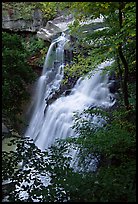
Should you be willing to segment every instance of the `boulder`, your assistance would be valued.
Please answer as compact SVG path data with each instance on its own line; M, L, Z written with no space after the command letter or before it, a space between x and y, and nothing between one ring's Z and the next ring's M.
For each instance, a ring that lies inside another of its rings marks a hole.
M68 30L68 26L72 23L73 23L74 19L73 19L72 15L66 16L62 16L64 15L60 16L51 21L48 21L46 25L46 27L41 28L37 33L37 35L38 37L51 42L52 39L59 33L60 33L64 32Z

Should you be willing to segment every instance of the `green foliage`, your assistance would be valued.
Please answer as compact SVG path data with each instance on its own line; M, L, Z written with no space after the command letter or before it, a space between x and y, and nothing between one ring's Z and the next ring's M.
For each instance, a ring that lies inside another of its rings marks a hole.
M67 185L66 180L73 176L72 169L69 168L70 157L63 155L67 150L67 145L63 144L57 143L58 146L53 146L47 151L42 151L38 149L30 139L26 138L19 139L14 140L10 142L17 145L16 151L11 151L10 154L3 152L2 159L3 157L2 164L2 180L6 180L8 177L13 184L14 182L14 189L10 189L9 198L10 203L12 201L16 202L17 201L33 201L33 199L37 199L42 202L54 202L67 200L69 195L67 191L65 191L65 186ZM26 190L28 194L28 198L21 198L21 192ZM17 191L17 186L19 186L22 184L21 188ZM19 169L19 163L22 163L22 165ZM40 179L43 178L44 182ZM27 184L24 183L27 182Z
M23 39L23 43L26 43L27 44L27 48L29 49L27 49L30 54L33 54L42 49L45 45L45 44L44 40L38 38L34 36L31 37L30 35L29 39L26 40L28 42L24 42L25 40Z
M135 125L132 119L135 113L131 110L127 111L123 108L112 112L106 113L104 111L88 110L84 112L88 114L92 117L85 117L84 121L84 114L80 117L76 117L75 125L74 127L79 137L72 139L68 139L69 143L74 143L80 147L79 157L79 164L81 168L85 173L90 167L89 163L93 159L97 157L98 167L95 174L89 174L89 180L92 184L92 194L91 201L102 202L112 202L116 201L121 202L134 202L136 198L135 199L136 189L135 183L136 169L136 142ZM95 114L100 119L101 117L109 120L108 124L103 127L94 126L91 119ZM88 174L84 173L85 177ZM87 180L86 185L87 187Z
M47 53L49 45L49 43L44 41L45 40L40 39L35 36L30 35L30 36L28 35L27 37L23 37L21 38L23 46L26 47L26 50L28 54L28 58L27 56L28 61L30 61L30 64L39 65L43 66L46 53ZM34 58L34 62L33 59L30 59L33 57Z
M50 20L54 19L57 15L57 3L49 2L41 2L39 3L40 5L39 6L43 12L44 17L47 21Z
M3 1L2 5L2 9L3 15L7 15L8 13L10 14L11 12L12 16L10 16L14 19L18 19L22 18L27 20L32 18L32 16L34 9L36 5L36 3L32 2L8 2L4 3Z
M27 84L32 83L35 78L35 75L33 71L27 62L27 53L25 47L22 45L20 37L17 35L13 35L6 33L2 33L2 43L3 41L2 48L2 58L3 56L2 63L2 73L3 77L2 86L2 105L3 113L7 113L6 114L10 119L14 119L15 121L15 115L20 112L21 112L21 103L29 97L27 92L26 89Z

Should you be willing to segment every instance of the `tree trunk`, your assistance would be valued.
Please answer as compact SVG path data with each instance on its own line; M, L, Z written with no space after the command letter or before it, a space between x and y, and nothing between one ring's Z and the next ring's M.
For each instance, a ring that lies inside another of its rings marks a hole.
M117 53L116 59L119 73L119 79L121 88L123 91L123 80L122 73L123 73L120 62L120 57Z
M123 87L124 103L127 110L129 108L129 104L128 95L129 97L128 92L128 64L122 50L122 44L121 42L118 46L118 50L119 56L124 66L124 74ZM123 15L122 10L124 6L124 3L122 2L118 2L120 3L119 10L119 16L120 30L122 27Z
M120 58L124 66L124 73L123 88L124 102L124 103L127 109L129 108L128 92L128 83L127 85L128 81L128 64L124 56L122 50L122 46L121 48L120 44L118 50Z

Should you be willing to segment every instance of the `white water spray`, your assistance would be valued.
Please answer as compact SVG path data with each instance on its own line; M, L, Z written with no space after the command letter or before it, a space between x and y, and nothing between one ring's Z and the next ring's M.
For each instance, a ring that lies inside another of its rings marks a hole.
M55 141L55 139L63 139L70 136L74 136L74 132L72 128L73 122L73 115L75 111L83 112L81 111L92 106L95 107L100 107L109 108L115 103L114 96L109 90L108 83L108 74L103 75L102 71L106 66L110 66L113 61L106 61L99 65L95 73L91 72L91 77L80 78L68 96L62 96L60 97L50 105L48 106L45 115L44 112L48 98L52 96L59 88L64 74L64 47L68 39L63 33L62 35L52 42L52 43L47 54L42 74L39 79L37 88L36 93L36 103L34 111L28 128L25 134L26 136L30 136L34 141L37 146L42 150L46 149L52 145ZM93 121L94 119L96 123L96 119L94 116Z

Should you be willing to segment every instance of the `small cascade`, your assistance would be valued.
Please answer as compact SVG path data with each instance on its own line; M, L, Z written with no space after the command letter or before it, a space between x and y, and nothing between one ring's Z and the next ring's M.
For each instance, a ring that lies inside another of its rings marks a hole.
M81 112L85 109L92 107L97 107L108 108L114 105L115 101L114 94L110 92L109 87L109 78L108 74L102 74L102 70L106 67L111 65L113 62L112 60L103 62L92 72L84 78L80 78L72 90L69 95L65 96L62 95L49 105L48 106L44 115L44 111L46 106L46 102L60 87L61 82L63 78L64 72L64 46L70 39L63 34L61 36L54 40L51 44L46 57L44 67L41 75L38 81L38 84L36 92L36 103L34 111L28 128L25 134L26 136L30 136L34 141L37 146L42 150L44 150L51 146L55 141L57 139L64 139L68 137L74 136L74 131L71 127L73 126L73 118L74 112L78 111ZM96 117L93 117L93 122L97 122Z

